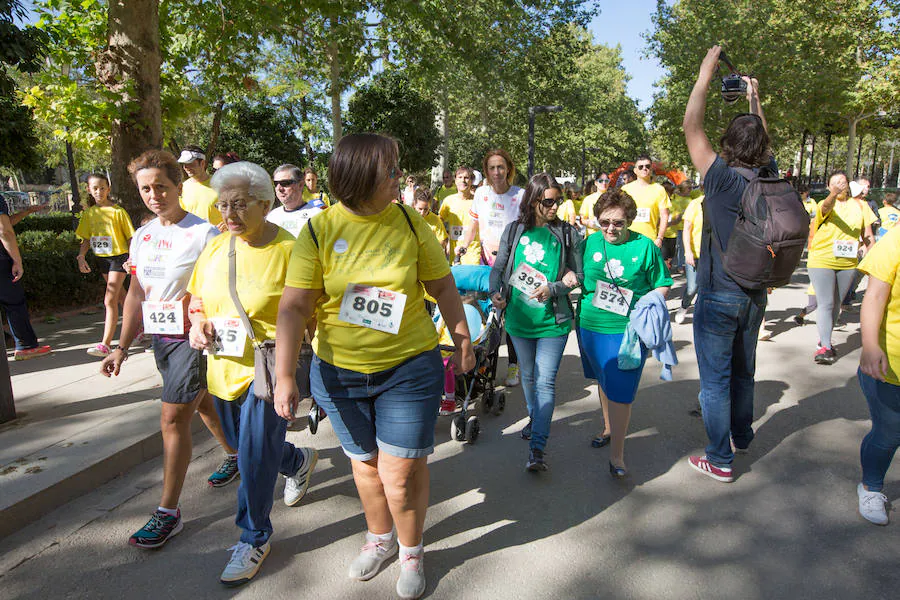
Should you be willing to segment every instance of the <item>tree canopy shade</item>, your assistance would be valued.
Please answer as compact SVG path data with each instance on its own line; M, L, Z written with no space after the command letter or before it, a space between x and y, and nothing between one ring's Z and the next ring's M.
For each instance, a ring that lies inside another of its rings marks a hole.
M40 162L40 155L38 151L38 138L32 110L21 103L17 95L15 81L5 67L13 67L22 72L33 73L40 69L45 50L46 36L39 30L32 27L19 28L15 23L16 19L21 21L24 16L24 10L19 0L0 0L0 84L0 166L12 168L27 169L37 166Z
M433 166L441 139L435 123L437 108L433 101L425 97L411 85L407 77L399 71L386 71L374 76L371 82L359 88L349 101L346 128L348 133L374 132L389 135L398 141L401 169L410 172L419 172L429 169Z
M279 166L286 163L303 165L303 147L294 133L294 127L286 115L268 103L251 103L242 101L231 107L223 123L218 146L223 150L236 152L242 159L257 163L271 173Z

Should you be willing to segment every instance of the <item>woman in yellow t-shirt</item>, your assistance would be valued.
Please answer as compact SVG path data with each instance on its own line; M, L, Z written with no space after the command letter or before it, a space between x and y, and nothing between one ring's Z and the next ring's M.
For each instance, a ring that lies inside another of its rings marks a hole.
M686 285L682 293L681 306L677 311L674 319L676 323L681 324L685 321L687 311L691 305L698 289L696 268L700 253L703 225L703 204L704 196L699 196L689 202L683 214L683 228L681 234L681 238L684 251Z
M351 578L369 580L400 547L400 576L396 589L402 598L418 598L425 590L422 537L428 502L429 477L426 457L433 452L434 432L444 381L437 333L425 309L424 291L436 299L456 347L453 360L460 374L474 367L474 355L460 298L442 249L423 218L405 205L392 203L401 176L396 141L376 134L352 134L339 140L329 161L329 184L338 204L313 217L297 238L278 315L275 410L289 421L300 399L292 371L307 322L315 315L318 325L313 343L315 354L310 375L313 398L325 411L349 459L368 527L365 546L349 568Z
M191 347L208 352L207 382L229 444L238 449L238 469L241 474L236 523L243 531L220 578L225 585L238 585L253 579L270 550L269 539L273 530L269 517L278 472L286 478L284 500L289 507L297 504L305 493L319 454L313 448L297 448L285 441L287 422L276 414L272 403L259 398L254 375L254 349L256 344L274 338L277 313L294 241L291 234L264 219L275 200L274 188L266 171L258 165L246 161L223 166L212 178L211 185L218 195L215 208L222 214L226 232L208 243L196 263L188 288L192 295L189 310ZM235 302L242 306L254 331L247 332ZM232 299L230 260L235 260L234 279L237 299Z
M819 345L814 355L814 361L819 364L832 364L836 359L836 354L832 346L831 334L839 313L840 301L855 282L860 240L864 245L863 254L873 245L871 226L876 217L865 202L850 197L848 179L844 171L835 171L829 178L829 196L818 204L814 222L815 232L810 243L807 266L810 280L815 290L819 316L817 322Z
M86 255L89 249L94 253L106 284L104 297L105 315L103 337L101 342L89 348L87 352L90 356L104 357L110 354L110 349L119 318L119 304L124 299L123 286L127 275L124 264L128 258L129 243L134 233L134 227L126 210L109 199L110 187L105 175L94 173L88 176L88 192L95 203L82 213L75 235L82 240L77 259L78 267L81 273L90 274L91 270L86 260Z
M900 444L900 227L895 227L885 234L859 265L859 270L870 276L861 311L861 326L862 348L858 378L869 407L873 427L862 441L860 452L863 479L858 486L859 512L864 518L877 525L887 525L888 517L885 506L887 499L882 492L885 475Z

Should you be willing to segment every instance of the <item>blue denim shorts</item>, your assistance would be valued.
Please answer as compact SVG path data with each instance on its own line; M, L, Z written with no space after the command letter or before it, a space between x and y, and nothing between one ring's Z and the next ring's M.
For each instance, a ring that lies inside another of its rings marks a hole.
M642 360L639 368L632 370L621 370L618 366L618 351L625 333L611 334L603 334L579 327L578 331L582 362L585 378L596 379L607 398L615 403L629 404L634 401L647 355L647 350L643 349Z
M434 433L443 387L444 375L440 351L436 348L420 354L390 369L370 374L359 373L332 365L314 355L310 373L310 381L313 398L326 413L346 455L352 459L363 461L374 458L379 450L400 458L419 458L433 453Z

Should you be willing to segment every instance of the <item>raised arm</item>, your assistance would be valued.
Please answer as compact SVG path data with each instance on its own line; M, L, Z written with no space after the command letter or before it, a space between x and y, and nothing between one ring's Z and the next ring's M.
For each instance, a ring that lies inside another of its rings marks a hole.
M721 47L717 45L709 49L700 67L699 74L692 91L686 109L683 124L687 146L693 165L700 174L704 176L716 158L716 154L704 130L704 116L709 85L715 73L721 51Z

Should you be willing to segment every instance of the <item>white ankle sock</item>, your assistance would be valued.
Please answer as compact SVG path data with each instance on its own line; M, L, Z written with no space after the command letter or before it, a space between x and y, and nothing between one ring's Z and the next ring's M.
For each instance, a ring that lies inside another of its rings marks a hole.
M158 511L166 514L170 516L177 516L178 510L177 508L173 509L170 509L162 507L163 506L158 506Z
M385 534L375 534L371 532L367 532L367 537L372 541L389 542L394 538L394 534L393 530Z
M400 556L421 556L424 552L423 542L420 542L417 546L411 547L407 547L401 544L400 545Z

